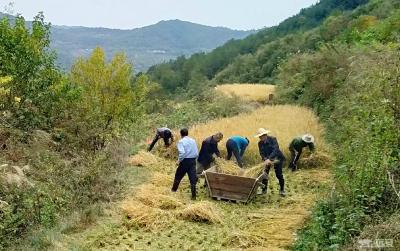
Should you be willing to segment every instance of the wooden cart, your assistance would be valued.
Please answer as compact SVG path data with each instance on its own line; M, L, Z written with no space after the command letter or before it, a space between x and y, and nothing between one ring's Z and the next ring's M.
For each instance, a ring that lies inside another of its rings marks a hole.
M216 170L214 167L205 171L205 177L208 187L209 191L209 195L213 198L220 200L223 199L239 202L247 203L256 196L258 187L264 185L260 183L264 175L262 174L257 178L252 178L239 176L220 173L216 172Z

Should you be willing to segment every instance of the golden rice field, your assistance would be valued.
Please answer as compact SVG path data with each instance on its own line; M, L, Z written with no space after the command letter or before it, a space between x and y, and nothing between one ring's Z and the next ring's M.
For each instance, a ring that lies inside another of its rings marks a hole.
M275 90L275 86L273 85L261 84L223 84L225 85L220 85L214 88L217 90L229 96L237 96L245 101L254 101L263 103L267 102L270 94L274 94Z
M202 140L211 135L219 131L224 134L224 138L220 145L220 151L225 152L225 143L229 137L237 135L246 137L251 141L244 156L245 163L253 165L260 161L258 146L258 138L254 137L258 128L262 127L271 131L271 135L277 138L279 145L285 156L289 156L288 146L294 137L306 133L311 133L315 138L316 144L320 151L325 151L326 147L323 140L323 129L318 120L311 110L303 107L287 105L279 105L275 106L267 106L256 110L247 114L243 114L230 118L226 118L195 126L188 133L195 138L199 146Z
M329 161L305 162L313 168L304 168L295 173L284 170L287 197L281 198L278 193L279 185L272 171L267 195L259 195L247 205L230 202L216 201L209 198L206 189L202 187L203 181L198 182L198 200L194 202L190 200L190 190L187 176L183 180L177 193L170 192L176 166L175 162L176 154L174 147L166 150L160 141L154 154L143 151L129 159L129 163L133 166L140 167L150 177L143 184L133 188L115 210L116 220L111 224L98 226L86 232L78 248L86 250L273 250L288 250L295 240L297 230L303 226L316 200L329 191L331 184L330 178ZM323 129L314 114L306 108L286 105L262 107L249 113L230 118L216 120L190 128L190 136L194 137L199 145L203 139L219 131L225 134L224 140L220 144L220 149L225 156L225 141L229 136L240 135L248 137L251 141L245 156L246 169L260 164L257 146L258 139L253 137L259 126L272 130L272 135L277 137L282 150L288 155L287 147L292 137L306 133L311 133L315 136L318 152L327 151L323 139Z

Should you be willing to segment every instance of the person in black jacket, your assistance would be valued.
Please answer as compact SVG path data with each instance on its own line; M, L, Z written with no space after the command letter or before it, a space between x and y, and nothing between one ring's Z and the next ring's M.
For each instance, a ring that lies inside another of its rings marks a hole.
M272 166L274 166L275 174L278 179L280 187L280 194L283 198L285 196L284 181L283 173L283 169L285 158L283 154L279 149L279 145L276 138L268 135L271 132L263 128L260 128L257 133L256 137L259 137L260 140L258 144L260 155L262 159L265 163L265 173L266 175L262 182L265 186L263 189L263 193L266 193L268 185L268 178L269 172Z
M163 128L159 128L156 130L156 134L153 140L148 149L149 153L151 151L157 142L158 140L162 138L164 141L165 147L169 147L172 143L174 140L173 135L171 129L170 129L166 127L161 127Z
M218 157L222 157L218 148L218 144L223 138L223 133L219 132L207 138L203 141L201 147L199 155L197 162L198 162L197 173L199 175L204 171L210 168L211 164L215 159L213 155L215 154Z

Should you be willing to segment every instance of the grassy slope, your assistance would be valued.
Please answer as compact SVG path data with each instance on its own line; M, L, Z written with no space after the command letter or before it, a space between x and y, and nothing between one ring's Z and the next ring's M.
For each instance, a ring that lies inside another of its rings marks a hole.
M198 250L246 248L256 248L272 250L284 250L290 247L295 238L296 230L300 228L310 213L311 208L316 200L326 192L330 185L330 169L304 169L294 174L285 172L285 177L287 181L287 198L281 199L278 194L278 185L273 173L268 195L258 196L254 201L247 205L213 201L209 199L205 189L199 188L199 201L194 203L189 200L189 186L185 178L178 193L174 196L168 193L175 168L174 161L157 157L141 152L130 161L135 165L145 166L137 174L150 172L153 176L145 183L153 183L154 194L149 194L149 198L156 195L159 199L173 196L170 200L178 201L176 208L172 209L160 209L157 203L152 202L140 195L143 191L143 186L134 187L128 192L125 200L119 205L114 207L102 221L82 232L65 235L65 239L55 249L100 250L132 250L136 249L157 250L174 250L178 249L193 250ZM216 214L222 218L222 223L213 224L207 223L198 223L182 219L181 215L183 210L189 206L203 202L211 202ZM210 132L210 126L216 128L224 124L230 124L234 127L236 123L230 123L231 119L223 119L208 124L195 127L193 133L194 137L202 137ZM120 210L124 205L137 206L142 216L157 211L156 221L138 217L127 220L126 216L127 210ZM257 127L269 121L268 116L264 116L264 120L260 120L260 109L249 115L242 115L256 119L251 127ZM280 118L291 117L299 113L298 107L286 107L285 116L275 116L275 125L279 125ZM256 148L252 147L248 149L248 163L256 163ZM285 137L279 134L279 126L276 130L284 143L281 147L285 150L289 134ZM244 135L255 131L245 127L237 126ZM309 120L302 120L303 128L310 125ZM267 107L262 109L280 109L283 107ZM229 129L223 128L230 133ZM315 119L314 124L318 123Z

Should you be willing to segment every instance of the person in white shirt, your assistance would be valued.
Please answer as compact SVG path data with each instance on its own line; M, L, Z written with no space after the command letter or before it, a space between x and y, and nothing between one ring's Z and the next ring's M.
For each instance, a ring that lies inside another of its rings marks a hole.
M176 192L182 179L187 172L189 179L191 187L192 200L196 200L196 184L197 180L196 171L196 159L198 156L198 148L196 143L194 139L188 137L188 128L184 128L180 130L181 138L178 143L177 146L179 154L177 163L178 167L176 171L175 176L174 182L171 191Z

